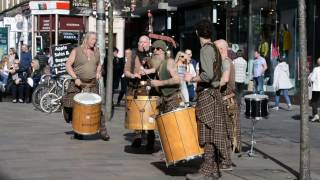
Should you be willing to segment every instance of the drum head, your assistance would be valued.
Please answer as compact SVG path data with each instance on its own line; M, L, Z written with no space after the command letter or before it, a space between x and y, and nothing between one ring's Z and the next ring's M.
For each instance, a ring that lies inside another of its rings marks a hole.
M261 100L268 99L268 96L266 95L254 94L250 94L243 97L246 99L257 100Z
M75 101L79 103L87 105L91 105L101 103L101 98L98 94L92 93L80 93L74 96L74 101Z

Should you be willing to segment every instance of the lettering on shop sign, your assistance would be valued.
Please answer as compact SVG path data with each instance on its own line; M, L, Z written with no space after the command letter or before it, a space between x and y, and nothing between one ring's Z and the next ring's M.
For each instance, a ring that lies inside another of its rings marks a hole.
M66 74L66 69L65 65L68 58L71 52L71 45L69 44L62 44L60 45L54 46L52 47L53 57L53 68L55 69L55 73L58 75Z

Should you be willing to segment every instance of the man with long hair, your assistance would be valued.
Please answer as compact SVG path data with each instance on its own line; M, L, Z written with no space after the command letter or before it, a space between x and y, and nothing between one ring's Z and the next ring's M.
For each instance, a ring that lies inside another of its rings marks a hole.
M226 107L223 103L222 96L220 92L220 80L222 76L222 60L219 51L216 46L212 43L211 38L213 31L213 27L211 22L207 20L202 20L197 24L196 31L200 41L201 46L200 55L200 66L199 75L193 78L191 74L186 73L185 80L189 82L197 82L197 93L198 95L196 107L196 115L198 120L199 130L199 142L202 147L204 147L204 160L197 174L187 174L187 179L192 180L204 180L219 179L218 175L222 160L231 161L230 152L228 147L229 145L226 121L227 119Z
M88 32L85 36L82 45L78 47L73 49L66 63L66 69L68 73L73 79L70 84L67 90L67 94L63 98L63 109L67 115L65 117L67 122L71 122L72 118L73 97L77 94L81 92L85 88L88 92L98 93L97 81L101 78L101 70L100 55L99 50L96 46L97 37L95 32ZM100 126L100 135L102 139L107 141L110 138L107 131L105 120L101 115ZM78 134L74 134L76 138L82 139L82 136ZM90 87L83 87L82 88L82 84L90 84Z

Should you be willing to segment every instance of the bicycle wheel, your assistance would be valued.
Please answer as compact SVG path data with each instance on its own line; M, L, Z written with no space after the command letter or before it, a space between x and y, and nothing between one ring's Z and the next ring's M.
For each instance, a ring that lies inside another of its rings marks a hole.
M39 85L38 85L36 89L33 91L32 96L32 103L35 108L39 110L42 110L40 106L40 101L43 95L48 92L49 88L46 84L41 84Z
M40 101L40 106L42 110L43 111L47 113L55 112L60 109L61 104L60 100L58 96L59 95L57 95L53 93L47 93L45 94L44 94Z

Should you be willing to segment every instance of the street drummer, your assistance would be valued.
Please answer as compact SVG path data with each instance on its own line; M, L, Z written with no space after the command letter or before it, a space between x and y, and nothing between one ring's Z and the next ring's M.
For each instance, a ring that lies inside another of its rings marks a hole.
M72 108L74 104L73 97L77 94L82 92L83 88L87 88L84 91L98 94L97 82L101 77L101 72L100 55L99 50L96 46L97 37L95 32L88 32L85 36L83 41L81 45L73 49L66 63L66 69L68 73L73 79L70 84L67 90L67 94L63 98L63 109L66 114L65 117L67 122L70 122L72 119ZM110 138L107 131L105 120L102 114L100 122L100 130L99 132L102 139L106 141ZM82 135L75 133L75 138L82 139ZM90 87L83 87L84 84L90 84Z
M240 137L241 139L240 126L240 120L238 104L237 103L235 93L235 69L231 59L228 56L228 44L225 40L221 39L220 40L216 40L214 43L219 50L220 54L221 54L223 70L223 74L220 82L221 92L223 95L223 101L227 108L227 112L229 117L228 126L228 131L232 131L232 137L230 137L230 139L232 146L232 151L235 152L240 152L241 150L241 144ZM228 170L231 166L231 164L224 164L224 162L223 161L224 166L229 167Z
M223 103L222 96L219 89L220 85L220 81L222 74L222 61L218 48L211 42L211 37L214 30L211 22L207 20L201 20L196 27L196 32L199 38L201 46L200 55L199 75L193 77L191 73L186 73L185 80L189 82L197 82L197 95L198 93L196 108L196 114L199 121L199 144L204 147L204 160L197 174L187 174L186 178L190 180L211 179L219 179L221 163L223 159L227 162L231 162L230 152L228 147L230 142L227 140L229 135L226 129L227 112L226 107Z
M177 67L173 58L168 58L166 54L167 48L166 43L161 40L157 40L152 44L153 52L153 58L160 62L158 69L157 67L158 80L152 80L151 83L152 86L157 88L161 94L160 112L163 113L169 112L180 107L184 107L184 101L183 96L180 89L180 78L177 71Z
M124 74L128 79L127 96L157 96L157 92L153 89L155 88L149 89L145 86L141 86L141 81L150 81L150 78L154 78L155 69L151 68L149 62L151 58L150 54L150 40L148 36L143 35L139 38L138 47L137 49L132 51L132 58L128 58L124 70ZM146 150L153 150L154 146L155 136L154 130L148 130ZM137 148L141 146L142 142L141 138L142 134L138 133L133 142L131 146Z

